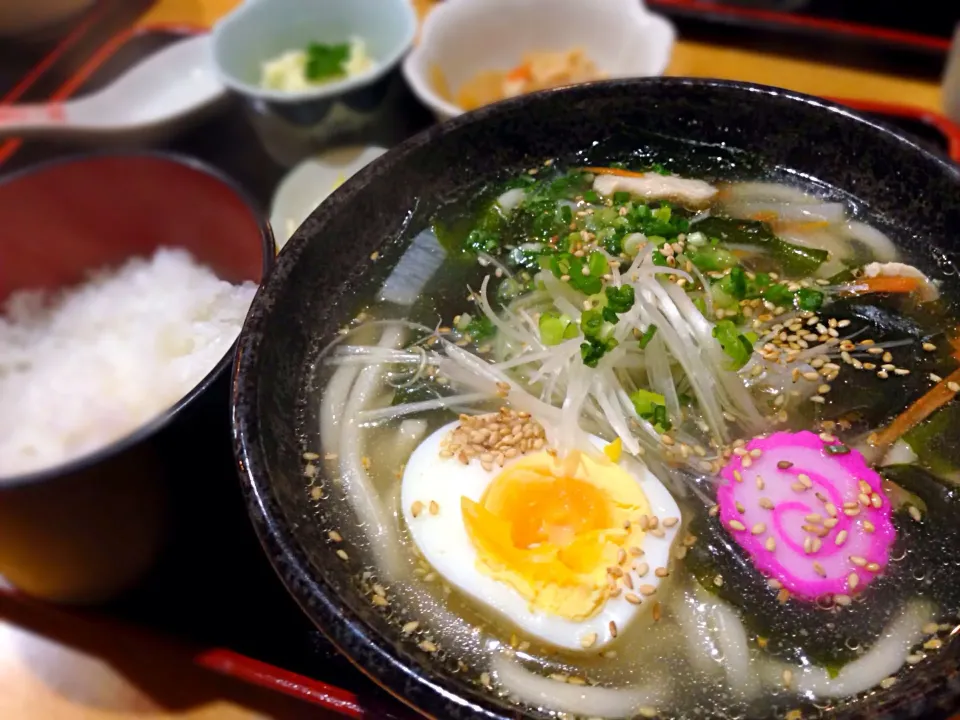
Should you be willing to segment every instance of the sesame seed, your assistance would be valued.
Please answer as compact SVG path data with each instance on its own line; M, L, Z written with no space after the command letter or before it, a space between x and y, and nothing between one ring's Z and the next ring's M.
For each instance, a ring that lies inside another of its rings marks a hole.
M930 650L936 650L942 648L942 641L938 638L932 638L923 643L923 648Z
M835 538L835 545L839 546L843 545L846 540L848 536L848 532L845 530L841 530Z
M434 643L428 640L423 640L425 641L420 642L418 646L422 650L426 652L432 653L438 651L438 646Z
M867 563L867 560L861 556L850 556L849 559L854 565L861 567L865 567Z
M733 470L733 474L735 481L739 483L743 482L742 474L737 470Z
M713 578L713 582L715 586L720 587L723 585L723 579L721 575L717 575Z
M641 594L645 596L649 596L653 595L656 591L656 587L652 585L648 584L643 584L645 585L640 585L638 589Z
M858 585L860 580L859 575L855 572L853 572L848 575L847 584L851 591L855 589Z
M920 662L926 658L925 654L921 653L913 653L915 654L908 655L906 659L908 664L914 665Z
M936 634L939 630L939 625L933 622L925 624L922 628L922 632L926 634L931 635Z
M767 581L767 585L772 589L776 589L778 590L782 588L782 583L778 580L774 578L769 578Z
M402 626L402 632L408 635L414 632L419 626L419 622L415 620L408 622Z
M873 573L877 573L881 571L881 567L878 563L874 562L870 562L865 565L865 569Z
M934 373L930 373L928 376L931 381L937 383L941 382L942 381L942 377Z
M756 485L757 489L762 490L765 488L765 484L763 478L757 474L756 479Z
M792 671L788 669L784 669L782 673L782 677L783 683L785 687L790 688L792 682L793 676Z
M440 507L436 501L431 500L429 504L429 511L431 515L438 515Z
M637 605L641 604L642 601L640 597L633 593L627 593L623 596L627 602L631 604Z
M920 522L922 519L921 513L920 513L919 509L912 505L908 506L908 511L910 515L916 522Z
M953 381L947 382L947 387L951 392L955 393L960 392L960 384Z
M337 555L340 559L345 561L348 560L348 555L344 550L340 549L339 548L336 552Z
M731 520L728 524L731 529L738 531L743 531L746 529L743 523L737 520Z
M343 538L337 531L331 530L328 534L329 539L334 542L341 542Z
M826 572L822 565L818 562L814 562L812 566L814 571L821 577L826 577Z
M780 469L788 469L794 465L791 461L782 460L777 462L777 467Z
M631 546L628 550L630 555L638 557L643 555L644 551L640 548L635 546Z
M838 605L842 606L846 606L850 605L852 601L850 596L843 594L839 594L834 596L834 602Z
M669 570L664 567L657 567L654 572L656 576L660 578L666 578L669 574Z
M893 686L896 682L896 678L892 676L884 678L880 683L880 685L883 689L887 689Z
M767 551L773 552L776 547L776 543L774 537L768 537L766 541L764 546Z
M875 527L872 522L868 520L864 520L862 524L863 528L866 532L871 533L875 531Z
M383 607L387 606L389 604L386 598L378 594L374 594L376 595L371 596L371 603L376 606Z
M663 520L662 523L664 527L670 528L674 526L679 522L679 518L673 517L668 517Z
M910 374L910 370L905 368L896 368L893 372L899 376L905 376ZM960 386L957 387L960 389Z
M798 480L804 487L808 488L812 487L812 482L808 475L801 473L796 476Z
M598 637L596 632L591 632L581 637L580 641L581 647L586 648L592 647L595 643Z
M772 500L766 497L761 497L758 501L759 506L764 509L772 510L775 506Z
M655 601L653 604L652 613L653 621L657 622L661 619L661 605L659 601Z
M649 566L646 562L642 562L637 565L634 570L639 577L644 577L649 571Z

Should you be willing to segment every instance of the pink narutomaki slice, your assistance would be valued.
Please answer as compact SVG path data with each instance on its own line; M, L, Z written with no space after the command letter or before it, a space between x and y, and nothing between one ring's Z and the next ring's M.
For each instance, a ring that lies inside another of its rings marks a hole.
M718 490L719 513L723 526L752 559L756 569L780 582L793 596L812 601L826 594L850 595L861 591L887 566L889 550L895 538L890 502L883 493L881 477L869 467L861 454L831 439L827 441L809 431L796 433L780 432L748 442L720 473L726 481Z

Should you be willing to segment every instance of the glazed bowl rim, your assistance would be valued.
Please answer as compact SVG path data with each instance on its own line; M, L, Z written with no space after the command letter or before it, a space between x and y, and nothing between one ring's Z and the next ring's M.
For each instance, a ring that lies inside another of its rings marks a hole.
M144 441L165 427L215 383L233 362L235 349L239 339L239 335L215 365L173 405L133 430L108 444L74 458L50 467L6 477L0 477L0 492L49 482L85 471L122 454ZM256 202L237 182L220 170L194 157L174 152L153 150L133 150L127 151L103 150L75 154L46 161L20 169L0 177L0 185L6 185L59 167L104 159L126 160L131 159L151 159L163 161L200 173L224 186L238 199L256 222L261 244L261 287L272 269L276 258L272 229Z
M475 689L458 687L444 675L406 661L384 641L382 635L339 599L337 591L320 572L315 572L276 498L266 466L258 410L258 366L264 334L271 321L272 308L308 243L316 240L316 228L308 235L301 226L278 256L276 267L254 300L238 340L231 405L235 457L250 516L262 544L281 580L312 622L361 671L390 693L417 712L440 718L468 717L492 720L515 720L521 711L500 709ZM648 87L703 89L744 95L744 103L752 97L778 97L852 120L900 145L923 160L936 165L960 188L960 170L945 158L927 150L886 124L863 116L838 103L786 89L737 81L680 77L651 77L607 80L538 92L509 99L458 116L414 135L352 176L312 213L311 218L321 223L338 213L375 177L403 164L413 151L461 128L499 120L502 115L560 93L578 99L596 92L642 93ZM412 684L429 694L429 707L419 706L406 696ZM350 638L350 644L363 646L367 652L349 653L338 638ZM930 694L924 702L931 706L936 697Z

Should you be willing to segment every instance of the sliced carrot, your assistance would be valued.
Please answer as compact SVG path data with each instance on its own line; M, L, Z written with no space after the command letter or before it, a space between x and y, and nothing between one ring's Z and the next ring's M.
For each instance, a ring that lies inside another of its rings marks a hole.
M617 168L601 167L585 167L581 168L581 172L591 173L595 175L611 175L625 177L644 177L646 173Z
M916 291L920 286L919 278L900 276L879 276L875 277L858 278L844 293L855 295L874 293L900 293L907 294Z
M950 389L949 384L960 384L960 369L953 372L911 405L888 426L878 434L872 443L875 447L886 447L897 441L902 436L925 420L942 406L953 400L957 393Z
M524 63L514 68L506 74L506 80L513 82L516 81L528 81L533 77L529 63Z

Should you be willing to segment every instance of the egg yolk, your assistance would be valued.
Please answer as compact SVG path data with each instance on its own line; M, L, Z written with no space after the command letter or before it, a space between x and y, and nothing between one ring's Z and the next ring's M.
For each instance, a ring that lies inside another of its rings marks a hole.
M604 456L593 458L581 453L571 464L569 458L561 463L545 452L523 458L504 470L491 482L478 503L463 496L461 503L464 524L478 554L478 567L482 572L511 586L530 602L530 607L578 622L599 612L613 589L608 582L608 568L616 564L620 548L642 546L643 532L631 521L650 511L649 502L635 478Z

